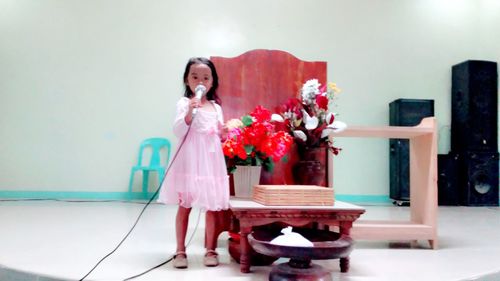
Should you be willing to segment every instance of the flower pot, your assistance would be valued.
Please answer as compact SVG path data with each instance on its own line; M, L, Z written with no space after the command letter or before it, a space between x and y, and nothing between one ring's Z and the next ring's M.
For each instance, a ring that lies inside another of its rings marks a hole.
M234 185L235 197L240 198L252 198L253 186L259 184L261 172L261 166L239 166L237 165L234 174L233 172Z
M312 148L304 147L299 147L298 151L300 159L293 167L294 180L299 184L304 185L310 185L327 186L325 179L326 179L326 162L327 152L325 147L316 147Z
M322 186L324 181L326 171L325 170L325 166L320 163L322 162L313 160L307 161L301 161L297 162L294 166L294 174L295 180L298 184L303 185L315 185Z

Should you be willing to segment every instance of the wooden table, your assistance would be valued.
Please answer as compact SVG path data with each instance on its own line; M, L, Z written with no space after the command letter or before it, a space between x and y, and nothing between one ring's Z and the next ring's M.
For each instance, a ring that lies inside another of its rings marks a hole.
M340 137L404 138L409 139L410 147L410 219L403 221L369 221L360 220L355 223L352 232L353 239L382 240L408 240L412 241L423 240L428 240L430 247L435 250L438 246L437 221L438 204L437 199L437 144L436 121L435 117L428 117L423 119L419 125L411 127L390 126L372 127L349 126L346 130L331 135L335 138Z
M335 202L334 206L268 206L260 204L250 200L232 198L230 201L230 207L233 217L239 220L240 234L240 247L241 251L240 260L240 268L241 272L246 273L250 272L250 259L249 254L250 250L250 246L248 242L248 234L252 232L252 227L269 224L275 222L282 222L294 226L302 226L313 222L326 226L338 226L341 234L349 235L353 223L359 216L365 212L365 209L359 206L339 201ZM349 257L340 259L340 264L341 272L347 272L349 268Z

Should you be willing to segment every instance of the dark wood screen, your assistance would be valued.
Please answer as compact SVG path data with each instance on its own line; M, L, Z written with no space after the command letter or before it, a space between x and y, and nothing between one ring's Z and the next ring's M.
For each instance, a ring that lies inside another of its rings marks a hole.
M327 79L327 63L322 61L314 62L303 61L284 51L257 49L245 53L237 57L229 58L214 56L210 58L215 65L219 76L220 85L218 91L219 96L221 97L225 120L233 118L238 118L254 109L256 105L261 105L274 112L277 106L285 102L288 98L297 96L304 82L310 79L317 79L324 85ZM278 162L273 173L267 173L263 171L261 178L261 184L294 184L292 167L298 160L295 146L290 153L288 163ZM328 185L327 176L324 184Z

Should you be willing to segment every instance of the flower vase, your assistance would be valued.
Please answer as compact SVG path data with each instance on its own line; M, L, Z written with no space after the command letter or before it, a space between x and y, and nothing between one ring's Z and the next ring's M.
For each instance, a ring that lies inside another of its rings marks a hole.
M261 172L261 166L239 166L237 165L234 174L233 172L234 187L235 197L240 198L252 198L254 185L259 184Z
M299 147L298 151L300 160L295 164L293 168L294 174L294 178L297 183L301 185L308 185L327 186L326 177L326 171L327 147Z

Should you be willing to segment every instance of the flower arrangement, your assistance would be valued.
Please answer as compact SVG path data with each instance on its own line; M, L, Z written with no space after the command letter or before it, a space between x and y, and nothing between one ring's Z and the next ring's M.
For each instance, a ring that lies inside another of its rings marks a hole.
M274 167L274 163L282 159L290 149L293 143L293 139L290 134L282 130L276 130L274 117L279 119L279 115L273 114L268 110L261 106L257 106L250 114L244 116L239 119L230 119L226 124L228 131L227 137L223 143L223 152L226 158L226 162L230 173L234 172L236 165L253 166L261 166L267 171L272 171Z
M291 98L286 103L281 106L281 115L284 117L286 124L298 145L309 148L322 147L328 147L336 156L341 149L333 145L333 141L329 136L331 132L341 131L346 127L345 123L335 120L337 114L329 110L334 106L334 101L337 95L341 90L337 87L335 83L328 83L328 85L322 86L317 79L312 79L304 83L300 91L298 98Z

